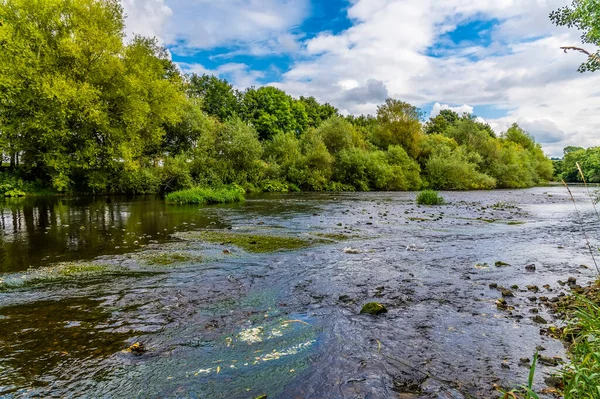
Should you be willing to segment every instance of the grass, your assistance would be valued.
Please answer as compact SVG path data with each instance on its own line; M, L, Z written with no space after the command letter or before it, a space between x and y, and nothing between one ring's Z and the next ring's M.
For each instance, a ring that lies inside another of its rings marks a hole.
M197 238L204 241L223 244L231 244L252 253L267 253L288 250L295 250L309 247L320 241L310 240L295 237L268 235L262 235L243 233L235 233L219 231L206 231L195 234L191 238Z
M239 202L244 200L244 190L238 187L225 187L216 189L210 188L197 187L190 189L173 192L167 195L165 199L167 203L180 204L219 204Z
M571 363L562 371L565 383L564 395L565 399L600 398L600 307L598 303L600 299L600 281L583 296L574 296L572 307L576 310L571 314L572 318L563 332L563 337L570 342L568 350Z
M438 205L443 205L444 201L443 197L436 191L432 190L424 190L419 193L416 199L417 204L422 205L431 205L429 206Z

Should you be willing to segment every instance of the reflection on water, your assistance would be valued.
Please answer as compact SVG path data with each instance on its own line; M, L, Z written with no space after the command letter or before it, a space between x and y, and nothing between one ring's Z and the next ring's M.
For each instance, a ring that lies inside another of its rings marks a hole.
M12 370L12 373L0 373L0 395L28 387L45 387L55 379L68 380L94 366L96 362L122 349L127 338L133 333L117 332L110 327L110 312L100 307L100 302L83 298L57 301L45 301L24 305L6 307L0 310L0 370Z
M136 198L104 197L62 198L58 197L32 198L0 202L0 272L12 272L25 270L30 267L44 266L49 263L79 259L90 259L100 255L109 255L127 252L148 244L168 240L168 235L173 232L209 226L221 226L218 221L203 214L198 206L169 206L159 197L149 196Z

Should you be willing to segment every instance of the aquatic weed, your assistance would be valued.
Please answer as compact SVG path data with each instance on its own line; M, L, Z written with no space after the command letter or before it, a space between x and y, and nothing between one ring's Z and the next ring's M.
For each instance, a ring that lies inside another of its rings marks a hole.
M424 190L419 193L416 199L417 204L422 205L442 205L445 203L443 198L437 191L433 190Z
M165 197L166 203L181 204L220 204L244 201L244 190L238 186L227 186L229 187L218 188L218 189L198 187L186 190L177 191L169 194Z

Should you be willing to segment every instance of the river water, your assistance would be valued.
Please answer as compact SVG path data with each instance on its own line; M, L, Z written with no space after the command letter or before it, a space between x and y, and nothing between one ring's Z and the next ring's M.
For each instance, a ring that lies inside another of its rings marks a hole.
M14 283L0 292L0 397L191 398L355 398L499 398L494 386L515 387L526 383L529 369L519 364L521 358L531 358L540 345L544 356L565 358L563 344L539 332L549 325L533 322L532 316L540 314L551 324L560 325L525 286L540 286L540 295L552 297L566 291L558 282L575 276L580 284L592 281L596 274L581 228L582 222L596 248L598 225L584 188L574 188L581 224L565 189L555 186L525 190L442 193L449 204L435 207L416 207L413 193L276 194L250 197L242 204L204 207L166 205L159 197L37 198L0 203L0 279ZM210 230L230 234L246 233L301 238L314 245L303 249L265 253L247 252L228 242L206 242L198 232ZM102 274L62 274L60 279L25 280L31 276L48 276L68 263L103 266ZM511 287L515 297L506 298L512 313L496 307L501 294L489 284ZM389 312L378 316L359 314L362 304L374 301L384 304ZM557 369L540 364L535 377L538 391L546 386L544 379ZM125 350L136 342L145 348L138 354ZM148 260L179 255L167 264ZM535 263L535 271L525 269Z

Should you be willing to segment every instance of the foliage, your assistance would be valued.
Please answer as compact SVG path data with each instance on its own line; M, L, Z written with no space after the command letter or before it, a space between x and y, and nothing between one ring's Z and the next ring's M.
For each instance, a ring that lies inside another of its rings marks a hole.
M419 145L423 137L421 122L422 112L417 108L405 102L393 99L387 99L385 103L377 108L377 121L378 123L373 132L373 140L376 145L382 149L386 149L391 145L401 145L413 159L419 155Z
M166 203L185 204L221 204L226 203L239 202L244 200L244 191L238 187L225 187L217 189L197 187L191 189L178 191L170 193L166 196Z
M573 0L570 6L564 6L550 13L550 20L558 26L566 26L569 28L575 28L581 31L581 41L585 44L590 44L594 46L600 46L600 2L597 0ZM578 68L579 72L596 71L600 69L600 49L594 53L590 53L584 49L574 48L570 48L584 53L588 56L587 60Z
M488 125L472 115L460 115L446 109L423 126L423 113L411 104L390 98L377 108L377 115L340 116L336 108L313 97L294 98L276 87L252 87L239 92L226 80L206 75L183 75L155 39L137 36L125 43L124 16L119 0L50 0L42 2L29 0L0 0L0 155L10 162L6 178L0 180L2 195L22 195L43 187L61 193L165 193L197 187L219 187L233 183L252 191L327 190L417 190L423 187L446 189L484 189L498 187L529 187L552 178L553 166L534 139L516 125L498 137ZM581 151L573 149L558 170L569 176ZM586 170L591 182L598 178L593 157L587 157Z
M597 303L583 297L577 297L575 305L577 309L574 319L564 333L574 335L573 341L569 348L569 354L571 362L564 371L565 383L564 395L566 399L579 399L600 397L600 307Z
M425 163L425 175L430 187L435 189L448 190L462 190L493 189L496 185L496 180L485 174L480 172L477 163L481 159L479 155L475 153L469 153L465 147L458 147L454 150L442 147L436 151Z
M561 166L561 173L558 177L563 179L567 182L584 182L578 170L577 163L580 166L588 183L600 183L600 147L592 147L587 149L580 149L566 150Z
M192 74L189 80L188 92L191 97L201 99L201 108L207 114L215 117L222 121L225 121L238 113L239 108L236 94L231 84L214 76L204 75L200 76Z
M437 191L431 190L424 190L419 193L416 199L417 204L422 205L431 205L429 206L438 205L442 205L445 203L443 198Z

